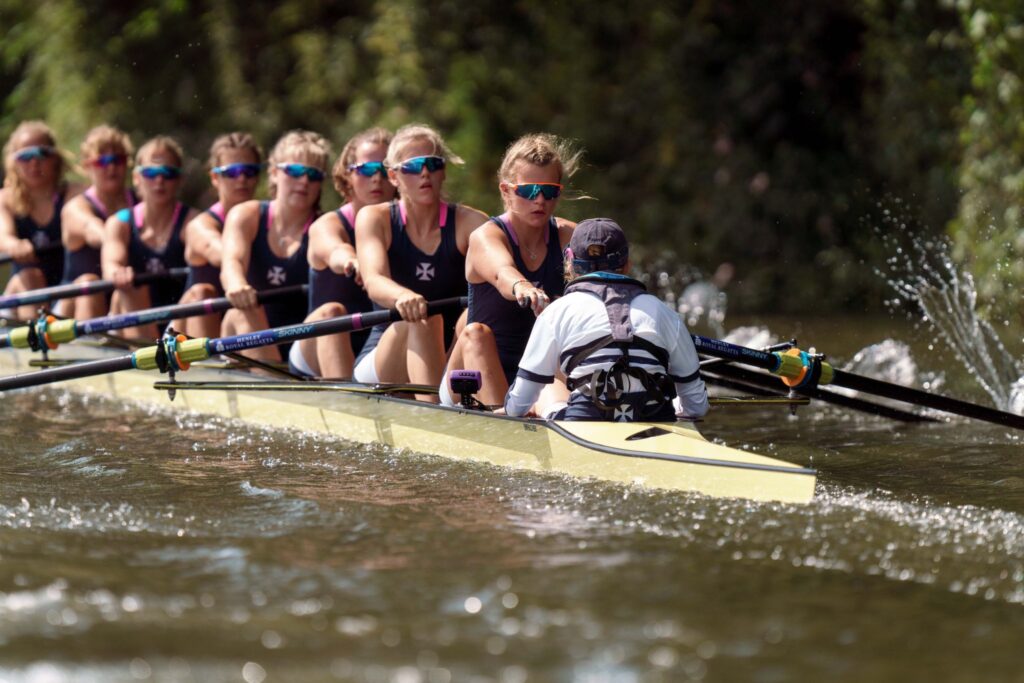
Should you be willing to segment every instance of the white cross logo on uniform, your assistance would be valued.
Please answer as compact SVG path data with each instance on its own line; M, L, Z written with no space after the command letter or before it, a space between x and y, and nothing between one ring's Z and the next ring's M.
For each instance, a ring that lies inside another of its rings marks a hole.
M633 421L633 409L631 405L621 405L615 408L614 421L630 422Z
M283 268L279 266L272 266L267 273L267 278L270 283L276 286L282 285L286 281L287 275Z
M145 270L149 273L154 273L161 272L164 268L161 260L157 257L149 257L146 262Z
M416 269L416 275L419 280L424 281L429 281L433 279L435 274L435 268L428 262L421 262Z
M40 231L35 231L32 236L31 241L36 248L40 248L48 246L50 242L49 236L44 232Z

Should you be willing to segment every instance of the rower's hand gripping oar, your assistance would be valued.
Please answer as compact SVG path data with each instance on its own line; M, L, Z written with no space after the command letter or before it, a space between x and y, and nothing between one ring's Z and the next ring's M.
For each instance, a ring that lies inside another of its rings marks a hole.
M89 334L98 334L151 323L159 323L220 312L233 308L226 296L187 304L179 304L142 310L114 316L107 316L81 321L70 319L59 320L53 316L44 314L35 322L15 329L5 334L0 334L0 347L30 348L34 351L55 350L59 345ZM293 285L285 287L257 292L257 302L261 304L274 298L307 292L308 285Z
M400 321L401 317L397 309L366 312L307 323L278 327L230 337L185 339L183 335L166 337L156 344L116 358L85 362L74 365L15 375L0 379L0 391L43 385L61 381L95 376L129 369L152 370L158 369L165 372L187 370L192 363L203 360L215 355L368 328L377 325ZM454 297L427 303L427 316L433 315L451 306L466 307L466 297Z
M811 393L820 385L830 384L945 412L1017 429L1024 429L1024 417L1011 413L851 373L833 368L821 355L807 353L794 348L783 352L765 352L698 335L692 335L696 349L700 353L757 367L779 376L790 389L798 393Z
M18 294L0 297L0 308L12 308L49 301L110 292L116 288L114 282L107 280L96 280L82 283L74 283L38 289ZM189 268L172 268L165 271L137 274L133 280L133 286L139 286L162 280L173 279L183 279L187 277L189 272Z

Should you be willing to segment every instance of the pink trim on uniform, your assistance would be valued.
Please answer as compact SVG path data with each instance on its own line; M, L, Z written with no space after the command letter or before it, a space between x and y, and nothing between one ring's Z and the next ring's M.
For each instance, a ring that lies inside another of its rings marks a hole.
M355 219L356 213L352 203L350 202L341 207L340 211L348 221L350 225L355 226Z
M441 201L439 208L439 226L444 229L447 216L448 208L448 203ZM407 222L407 216L405 206L403 202L400 199L398 202L400 210L401 219L404 226Z
M135 225L138 230L145 226L145 214L146 202L141 202L132 207ZM174 214L171 222L172 226L177 224L179 218L184 206L181 202L177 202L176 205Z
M223 224L226 216L222 203L218 201L218 202L208 208L208 211L212 213L218 217Z
M518 247L519 243L518 237L514 227L510 219L510 214L507 212L502 214L498 217L508 229L508 231L514 245ZM548 244L550 237L550 229L549 231L545 225L544 236L545 245Z

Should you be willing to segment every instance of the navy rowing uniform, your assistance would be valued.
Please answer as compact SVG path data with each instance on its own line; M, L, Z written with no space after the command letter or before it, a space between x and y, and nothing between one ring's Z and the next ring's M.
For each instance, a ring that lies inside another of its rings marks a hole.
M42 271L47 286L57 285L62 279L64 256L64 250L61 244L61 212L64 202L64 189L54 195L53 213L49 222L41 227L30 215L14 216L17 238L31 241L36 250L37 263L28 264L12 263L12 275L29 268L38 268ZM39 254L41 249L56 244L58 248Z
M261 201L258 230L252 245L247 273L247 282L258 291L293 285L307 284L309 275L307 262L308 232L304 232L299 248L287 258L278 257L271 249L269 242L269 227L273 219L273 204L268 201ZM285 296L278 296L263 304L269 325L275 327L300 323L305 319L307 302L305 294L298 292ZM281 345L281 351L286 356L289 346Z
M160 250L152 248L141 239L139 233L144 224L145 216L145 202L136 204L132 209L123 209L116 214L118 220L128 223L130 228L129 259L128 263L137 274L161 272L174 268L185 268L184 245L181 238L181 232L190 208L179 202L176 206L171 234L165 246ZM165 279L148 284L152 307L164 306L177 303L184 291L182 281L177 279Z
M336 273L329 268L320 270L310 267L309 272L309 297L307 315L327 302L341 303L349 314L369 311L373 309L373 305L363 287L357 283L355 277ZM354 213L350 202L335 211L348 237L350 245L355 246ZM349 335L353 353L358 355L369 335L369 330L362 330Z
M71 283L83 275L89 274L101 277L101 254L99 249L84 243L78 250L64 249L63 284ZM88 203L93 214L102 221L106 221L110 214L93 187L89 187L82 195ZM128 207L133 207L139 202L133 191L126 190L125 195Z
M516 300L506 300L490 282L474 283L469 284L468 323L483 323L493 331L498 353L507 382L510 386L514 380L536 318L531 308L521 308ZM516 269L535 286L541 288L552 299L562 295L565 287L563 258L556 221L551 217L545 237L546 247L545 258L537 269L532 271L528 269L523 258L516 233L509 221L508 214L489 219L504 232L509 241Z
M457 243L456 218L457 205L441 202L439 222L441 233L441 242L433 254L426 254L413 244L405 228L405 217L399 200L393 200L390 205L391 244L388 253L390 276L396 283L421 295L429 301L446 298L466 296L467 284L465 277L465 255L459 251ZM443 313L445 337L445 348L449 347L454 336L454 328L461 311L456 307L451 307ZM358 358L357 363L374 349L388 325L379 325L374 327ZM374 310L382 310L375 303Z

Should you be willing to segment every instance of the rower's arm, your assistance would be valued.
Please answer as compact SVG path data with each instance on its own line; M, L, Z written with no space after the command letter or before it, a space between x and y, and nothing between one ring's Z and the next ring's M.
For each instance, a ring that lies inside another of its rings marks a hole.
M6 202L6 196L7 190L0 190L0 252L13 255L18 241L13 215L7 207Z
M252 244L255 239L259 226L259 215L260 205L259 201L248 201L233 208L227 215L222 240L221 282L225 293L239 291L251 288L247 280L247 272L250 260Z
M456 243L458 250L465 256L468 252L470 236L483 225L488 222L488 216L483 212L471 207L464 205L458 205L456 212Z
M559 355L561 351L561 344L557 337L555 325L559 313L555 308L549 307L540 314L536 320L518 369L516 377L506 396L504 407L507 415L514 416L525 416L536 402L544 386L553 383L559 367Z
M309 243L308 260L311 267L317 270L330 269L333 273L348 275L358 271L358 263L355 247L349 242L347 233L339 217L332 211L321 216L312 225L309 232Z
M62 235L62 243L69 249L78 250L84 245L98 249L102 247L105 231L105 225L104 220L95 215L82 195L78 195L64 206L61 213Z
M106 221L101 251L101 268L104 279L114 281L120 288L130 285L133 275L129 262L130 225L118 218L116 213Z
M682 416L690 418L700 418L708 412L709 406L706 387L699 373L699 359L691 336L679 316L668 309L668 315L664 315L664 323L670 332L665 337L675 341L675 345L669 349L669 366L667 370L674 383L678 399L677 411L681 411Z
M511 251L511 246L504 232L494 222L489 221L470 234L466 265L466 276L468 281L476 283L486 282L495 287L502 297L510 301L516 299L513 290L515 283L527 279L516 267Z
M184 231L185 251L186 260L191 266L200 263L206 263L219 268L222 263L222 236L215 223L214 219L201 213L187 224Z
M356 215L356 238L359 269L369 297L376 303L385 308L393 308L398 300L416 294L410 290L400 285L391 278L388 256L390 232L390 221L388 205L384 204L365 207Z

